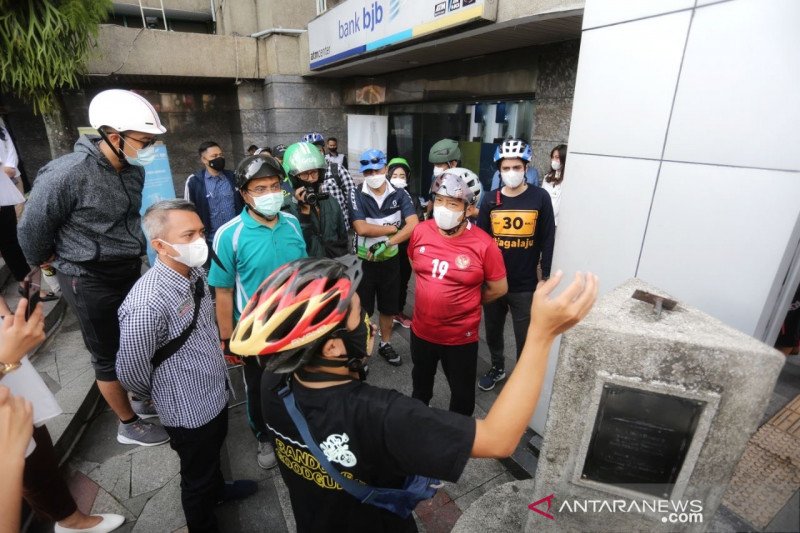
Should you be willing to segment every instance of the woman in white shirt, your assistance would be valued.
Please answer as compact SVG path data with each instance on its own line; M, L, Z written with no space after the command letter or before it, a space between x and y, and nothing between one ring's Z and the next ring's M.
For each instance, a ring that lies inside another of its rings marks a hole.
M550 194L556 227L558 226L559 216L559 209L561 194L561 190L564 177L567 149L567 145L563 144L559 144L551 150L551 170L546 174L541 186L545 190Z

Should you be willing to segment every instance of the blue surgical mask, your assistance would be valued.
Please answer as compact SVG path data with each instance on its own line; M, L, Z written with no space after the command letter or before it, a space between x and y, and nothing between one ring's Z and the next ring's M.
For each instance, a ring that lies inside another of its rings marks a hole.
M142 149L136 150L136 157L131 157L125 154L125 159L130 165L141 166L145 166L153 162L156 155L155 150L155 146L150 146Z
M280 209L283 203L283 198L284 196L282 192L277 192L273 193L269 193L262 196L253 197L254 205L257 212L266 217L272 217L276 215Z

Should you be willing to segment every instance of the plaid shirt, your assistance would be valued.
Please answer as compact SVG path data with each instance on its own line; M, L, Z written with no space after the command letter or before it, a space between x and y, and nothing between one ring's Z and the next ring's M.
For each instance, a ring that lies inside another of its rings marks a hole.
M120 329L120 344L116 365L118 378L124 387L140 398L151 398L163 425L172 427L197 428L209 422L226 407L227 399L226 383L227 371L220 346L213 305L203 268L192 268L189 280L157 260L154 265L134 286L119 309ZM150 362L156 350L181 334L190 325L194 311L194 283L204 283L204 293L196 325L183 346L154 371Z
M345 221L345 226L348 231L350 228L350 211L348 201L352 192L355 188L353 180L347 169L343 166L339 164L339 177L343 187L342 189L332 175L331 168L334 163L328 162L324 179L321 187L321 191L329 194L337 200L341 208Z

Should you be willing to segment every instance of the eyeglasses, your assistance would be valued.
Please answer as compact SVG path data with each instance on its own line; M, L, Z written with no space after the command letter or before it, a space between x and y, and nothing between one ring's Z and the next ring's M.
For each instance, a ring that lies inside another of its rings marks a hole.
M261 186L250 189L246 191L252 195L260 196L270 192L272 193L281 191L281 187L279 183L271 186Z
M365 160L360 160L360 164L363 165L376 164L384 162L382 158L371 158L373 159Z
M144 149L153 145L156 143L157 139L154 137L146 141L144 140L129 136L122 136L122 137L134 140L142 144L141 148L139 149Z

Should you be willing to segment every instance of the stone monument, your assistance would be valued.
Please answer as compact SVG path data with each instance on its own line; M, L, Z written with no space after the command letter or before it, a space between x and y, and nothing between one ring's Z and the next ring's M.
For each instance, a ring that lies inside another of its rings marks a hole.
M538 531L548 526L563 531L701 531L710 524L750 436L755 433L785 359L779 352L703 313L678 303L638 279L631 279L601 299L585 320L563 336L539 463L525 530Z

